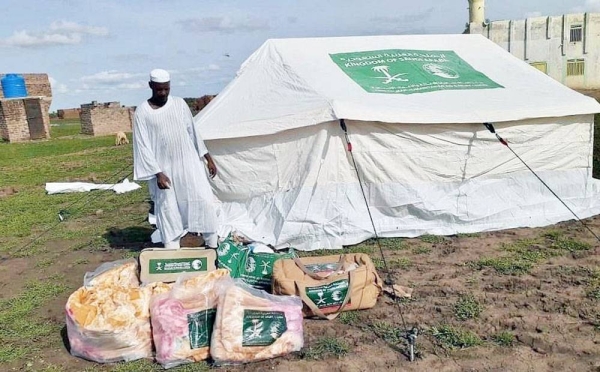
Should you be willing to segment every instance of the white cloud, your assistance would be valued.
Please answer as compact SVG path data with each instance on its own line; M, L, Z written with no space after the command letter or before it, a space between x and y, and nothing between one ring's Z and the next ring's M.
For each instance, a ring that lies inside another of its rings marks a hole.
M149 87L148 86L147 82L143 82L139 81L140 82L127 83L123 83L116 86L117 89L123 89L134 90L141 89Z
M96 27L81 25L75 22L63 21L55 21L49 27L49 29L42 32L34 32L26 30L15 31L12 36L0 39L0 45L18 47L30 48L61 45L69 45L80 44L86 35L91 36L104 36L108 35L108 29L101 27Z
M133 78L139 77L143 74L135 74L124 72L120 72L116 70L112 70L108 71L103 71L92 75L84 76L78 79L86 85L92 85L96 84L105 85L115 85L122 84L124 80L134 79Z
M266 30L270 28L267 20L258 18L247 17L242 19L235 19L229 16L224 16L222 17L215 17L195 18L185 19L177 22L182 26L183 30L193 32L215 32L224 33L245 32L249 32L261 30Z
M49 80L51 85L53 96L57 93L62 94L68 93L69 91L68 87L64 84L60 83L55 79L51 76L49 76Z
M208 66L208 70L213 71L215 71L220 70L220 66L216 64L211 64Z
M49 33L38 35L31 34L27 31L16 31L13 35L0 41L0 44L8 46L25 47L31 47L55 45L66 45L79 44L81 41L81 36L77 34L67 35L56 33Z
M68 33L85 34L93 35L98 36L108 36L108 29L104 27L98 27L81 25L75 22L63 21L54 21L50 26L50 30L52 31Z

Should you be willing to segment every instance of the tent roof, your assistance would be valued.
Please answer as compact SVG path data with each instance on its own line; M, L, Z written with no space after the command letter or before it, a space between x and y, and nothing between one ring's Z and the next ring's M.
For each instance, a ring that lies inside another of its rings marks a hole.
M371 36L328 38L269 39L243 63L236 76L220 94L195 117L205 140L265 135L339 119L419 124L500 122L545 117L559 117L600 112L600 105L594 100L570 89L515 57L482 35L403 35L399 36ZM445 75L443 70L436 75L426 71L425 64L448 66L454 70ZM454 83L454 89L428 91L431 87ZM412 85L415 79L426 83L420 86ZM461 89L457 83L466 85L470 89ZM403 89L411 94L397 93ZM396 88L395 92L381 91Z

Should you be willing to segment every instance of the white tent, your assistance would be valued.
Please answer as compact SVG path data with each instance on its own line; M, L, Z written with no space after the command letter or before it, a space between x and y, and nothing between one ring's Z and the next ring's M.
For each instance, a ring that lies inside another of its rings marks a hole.
M220 224L233 226L253 238L277 246L291 245L301 249L331 248L357 243L375 235L339 120L344 118L370 211L379 237L412 237L424 234L448 235L522 227L543 226L575 218L526 167L481 124L490 121L511 147L582 219L600 213L600 184L592 176L593 114L600 111L597 101L577 93L516 58L481 35L413 35L269 40L245 61L234 79L195 119L220 172L212 185L219 202Z

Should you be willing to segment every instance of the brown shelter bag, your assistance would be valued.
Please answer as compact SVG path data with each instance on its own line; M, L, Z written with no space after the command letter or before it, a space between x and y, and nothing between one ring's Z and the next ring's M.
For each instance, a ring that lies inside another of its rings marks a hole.
M303 312L305 317L315 316L327 319L334 319L343 311L373 308L382 290L382 282L369 256L365 254L358 253L318 257L310 257L290 259L282 259L275 262L273 270L273 293L283 295L295 295L300 297L304 304Z

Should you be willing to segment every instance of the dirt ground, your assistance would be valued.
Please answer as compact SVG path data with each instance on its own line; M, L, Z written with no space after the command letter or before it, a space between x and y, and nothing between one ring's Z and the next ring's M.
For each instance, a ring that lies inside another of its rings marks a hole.
M594 237L577 222L573 221L549 227L534 229L518 229L464 236L380 240L395 283L415 289L412 298L397 304L383 294L374 308L344 315L333 321L305 320L305 350L286 357L234 367L212 367L222 371L368 371L391 370L420 371L600 371L600 246ZM35 316L56 327L46 347L5 366L2 370L102 371L157 370L154 364L103 366L73 357L69 354L64 325L64 306L68 296L82 284L83 275L105 262L122 258L125 252L140 250L145 244L128 244L125 230L108 231L115 237L110 247L72 250L72 242L53 241L47 244L45 252L33 257L8 258L0 263L0 298L10 298L24 289L24 278L42 279L58 275L64 275L66 290L35 311ZM409 362L403 332L412 327L418 327L416 362ZM386 276L381 264L379 250L372 240L351 249L370 253L380 268L381 277ZM59 263L42 269L36 264L46 256L59 257ZM592 230L600 235L600 217L586 220ZM148 205L140 204L123 212L144 214ZM151 228L139 228L134 234L150 237ZM470 331L477 341L472 342L459 335L463 331ZM336 338L344 348L322 347L334 343ZM184 370L206 370L207 366ZM556 248L558 242L565 243L561 249ZM524 261L531 265L523 270ZM461 302L468 297L472 302Z

